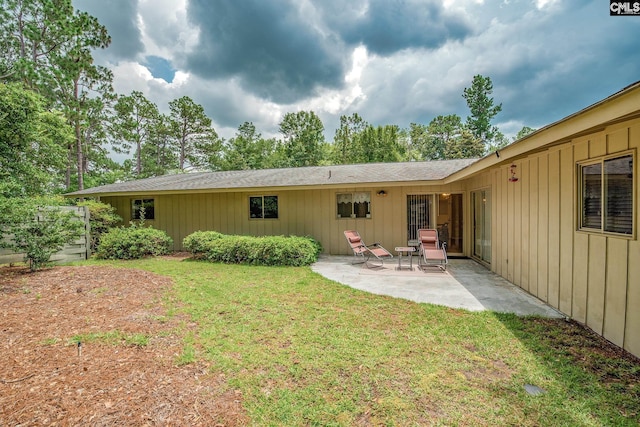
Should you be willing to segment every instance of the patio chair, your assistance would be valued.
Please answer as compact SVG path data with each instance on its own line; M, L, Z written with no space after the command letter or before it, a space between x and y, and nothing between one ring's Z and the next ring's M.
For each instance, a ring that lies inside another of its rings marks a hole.
M345 230L344 234L353 252L354 257L361 257L363 261L359 262L354 262L354 264L359 263L363 263L367 265L369 260L372 256L377 260L380 261L380 265L376 266L381 268L384 264L384 259L393 258L392 254L378 243L375 243L371 245L366 245L362 240L358 232L353 230Z
M445 271L448 260L446 252L446 243L444 242L441 244L438 237L438 231L435 229L418 229L419 253L419 266L436 266Z

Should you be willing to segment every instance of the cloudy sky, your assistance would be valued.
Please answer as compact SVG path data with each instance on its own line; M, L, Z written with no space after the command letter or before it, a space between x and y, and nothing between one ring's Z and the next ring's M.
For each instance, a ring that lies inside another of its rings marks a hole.
M96 61L113 69L115 90L124 95L138 89L167 113L169 101L186 95L204 107L220 136L231 138L241 123L251 120L265 137L278 136L278 125L285 113L311 109L324 121L326 138L331 141L341 116L356 112L373 125L395 124L407 129L411 122L428 124L436 115L459 114L464 120L469 112L462 94L477 73L491 78L494 84L494 99L504 107L494 121L505 134L512 136L524 125L538 128L562 118L612 94L640 79L640 16L609 16L609 4L602 0L172 0L73 0L75 7L96 16L113 37L111 47L95 54Z

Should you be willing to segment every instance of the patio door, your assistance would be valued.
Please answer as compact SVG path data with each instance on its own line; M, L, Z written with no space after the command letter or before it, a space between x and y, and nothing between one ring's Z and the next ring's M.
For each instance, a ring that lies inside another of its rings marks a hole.
M432 226L431 215L433 203L433 195L417 194L419 195L407 195L407 241L417 240L417 230L424 228L433 228Z
M472 193L473 225L473 256L487 263L491 263L491 194L490 190L480 190Z
M439 238L442 242L446 242L446 249L449 254L463 255L463 194L455 194L443 193L437 195L437 211L436 224L438 231Z

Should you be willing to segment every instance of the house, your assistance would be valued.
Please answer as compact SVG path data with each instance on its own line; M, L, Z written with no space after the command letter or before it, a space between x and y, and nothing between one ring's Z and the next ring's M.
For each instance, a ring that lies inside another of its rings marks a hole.
M260 235L280 234L309 235L319 240L327 254L348 254L350 250L343 237L343 230L356 228L367 242L380 242L387 247L404 246L421 227L439 228L441 239L448 241L448 254L472 257L518 286L634 354L640 357L640 244L638 240L639 213L637 151L640 144L640 81L596 103L481 159L383 164L346 165L250 171L199 173L165 176L103 186L69 194L96 197L114 206L125 221L138 218L143 205L147 222L169 233L179 250L183 238L195 230L216 230L222 233Z

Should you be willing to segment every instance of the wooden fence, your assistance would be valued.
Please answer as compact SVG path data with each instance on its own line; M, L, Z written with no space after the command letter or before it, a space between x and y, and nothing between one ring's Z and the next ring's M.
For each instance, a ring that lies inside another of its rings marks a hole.
M82 237L71 244L66 245L62 250L52 255L50 259L51 262L61 263L88 259L91 255L90 240L89 211L87 207L78 207L64 206L59 209L72 212L77 216L78 220L83 222L85 231ZM0 264L4 264L15 263L24 261L24 253L16 253L8 249L4 249L0 248Z

